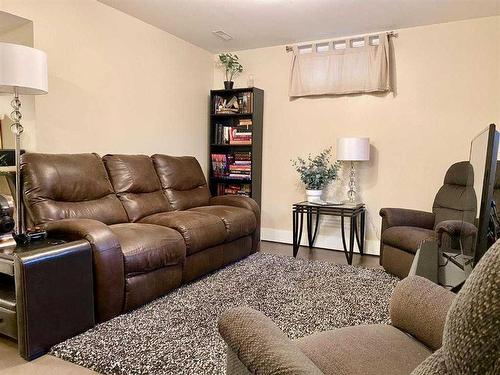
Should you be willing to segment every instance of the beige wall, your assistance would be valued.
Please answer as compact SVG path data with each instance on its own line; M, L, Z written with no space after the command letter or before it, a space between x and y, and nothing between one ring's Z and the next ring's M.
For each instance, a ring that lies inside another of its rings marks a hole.
M289 159L333 145L338 136L370 136L373 147L372 160L360 166L361 192L369 210L369 250L376 252L379 223L378 210L384 206L398 206L429 210L434 196L450 163L467 158L470 138L491 122L500 122L500 16L480 19L400 30L395 41L398 95L326 97L289 100L287 93L290 56L282 46L238 52L247 72L255 76L255 86L265 89L265 120L263 186L263 237L269 239L289 241L291 227L290 204L304 198L303 188L290 165ZM195 155L206 169L208 91L214 81L217 88L222 86L221 73L213 70L213 56L208 52L93 0L0 0L0 9L34 21L34 46L47 52L49 59L49 95L36 98L36 124L25 137L25 148L46 152L152 153L187 154ZM340 244L337 234L338 220L324 222L317 245L338 248ZM338 183L329 190L329 197L340 199L345 187ZM245 86L247 77L245 73L237 83Z
M0 10L33 20L35 47L47 52L49 67L49 95L36 97L36 147L31 148L43 152L85 152L94 151L100 153L162 153L195 155L206 167L208 92L212 83L213 56L208 52L134 18L93 0L0 0Z
M357 95L338 97L305 98L291 101L287 95L290 57L283 46L242 51L237 52L247 74L254 74L255 86L265 90L262 218L263 238L284 241L291 241L291 204L304 199L304 190L290 164L290 159L311 152L315 153L328 146L335 146L336 138L344 136L369 136L372 144L371 162L360 165L361 194L368 207L368 247L371 252L377 252L380 222L378 212L381 207L390 206L430 210L435 193L441 184L445 171L451 163L468 158L469 143L472 137L492 122L500 123L500 78L499 74L500 16L399 30L399 38L395 39L397 82L397 96ZM339 248L338 220L329 220L322 226L318 246ZM329 191L329 197L344 199L344 187L338 183ZM219 70L215 70L214 83L217 88L222 86L222 76ZM237 81L237 86L246 86L247 77L244 73Z

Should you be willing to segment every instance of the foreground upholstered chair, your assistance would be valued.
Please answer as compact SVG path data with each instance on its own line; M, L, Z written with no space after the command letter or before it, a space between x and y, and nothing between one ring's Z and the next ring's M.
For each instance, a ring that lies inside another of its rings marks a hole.
M446 173L443 185L436 194L431 212L399 208L381 208L380 213L382 220L380 251L380 263L385 270L401 278L406 277L410 270L415 254L423 241L437 239L436 227L442 222L449 221L473 223L476 217L476 208L477 202L471 176L473 172L469 162L465 161L453 164ZM441 229L448 229L444 225Z
M416 276L409 277L400 282L393 293L390 304L391 325L369 325L348 327L319 333L292 341L269 319L259 312L245 307L228 310L219 318L219 331L227 344L227 374L295 375L300 374L365 375L401 375L405 374L422 375L474 374L491 375L500 373L500 277L500 240L485 255L476 267L457 296L443 288L423 278Z

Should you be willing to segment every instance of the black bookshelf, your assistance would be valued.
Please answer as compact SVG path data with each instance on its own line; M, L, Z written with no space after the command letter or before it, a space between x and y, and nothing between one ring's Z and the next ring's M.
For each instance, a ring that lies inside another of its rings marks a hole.
M246 188L250 190L249 194L260 206L261 200L262 156L263 121L263 107L264 91L257 88L241 88L229 90L211 90L210 99L209 144L209 185L212 196L235 193L236 187ZM250 152L250 160L251 176L247 179L229 177L229 169L226 174L220 172L216 174L214 170L212 154L226 155L228 164L234 161L235 155L242 155ZM228 138L223 135L224 128L228 128L227 132L235 128L243 132L251 133L251 144L230 144ZM234 97L238 98L239 113L217 113L216 103L220 103L220 98L228 102ZM251 126L239 125L241 120L246 123L251 120ZM242 106L243 97L249 100L251 94L251 106L247 100Z

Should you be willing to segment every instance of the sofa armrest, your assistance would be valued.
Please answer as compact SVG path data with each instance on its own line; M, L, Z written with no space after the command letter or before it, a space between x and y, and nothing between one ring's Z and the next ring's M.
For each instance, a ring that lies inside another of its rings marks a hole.
M423 211L399 208L382 208L379 213L382 218L382 232L391 227L398 226L410 226L423 228L432 230L434 228L435 220L435 215L432 213Z
M259 251L260 245L260 233L261 217L260 208L256 201L251 198L245 196L229 195L225 195L223 196L219 196L211 197L209 203L211 205L222 205L231 206L249 209L254 213L256 220L256 229L252 237L252 251L255 252Z
M219 331L228 346L228 350L235 354L251 374L264 374L268 375L275 374L285 375L318 374L323 374L314 364L271 320L261 313L248 307L237 307L229 310L222 314L218 322Z
M63 236L74 239L84 239L88 241L92 247L93 261L94 294L96 309L96 317L97 321L102 322L120 314L122 310L124 298L124 290L125 286L123 256L118 239L108 226L101 222L89 219L64 219L62 220L48 222L42 225L42 228L46 230L51 236Z
M256 201L251 198L245 196L229 195L225 195L223 196L219 196L211 197L209 203L211 205L223 205L239 207L248 209L254 212L257 222L258 226L260 226L260 209Z
M455 294L440 286L422 277L416 276L410 276L399 282L392 295L390 303L390 315L393 326L410 334L430 348L436 350L440 348L442 344L443 331L447 314L455 295Z

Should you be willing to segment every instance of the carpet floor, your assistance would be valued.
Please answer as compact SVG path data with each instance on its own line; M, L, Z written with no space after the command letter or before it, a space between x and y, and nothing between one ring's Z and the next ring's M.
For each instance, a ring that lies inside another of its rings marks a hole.
M178 289L138 309L115 318L52 348L52 355L104 374L223 374L225 369L225 346L217 331L217 318L224 311L232 307L246 305L261 311L269 317L291 338L296 338L316 332L353 325L389 322L388 303L391 294L398 280L382 270L296 259L291 257L257 253L243 260Z

